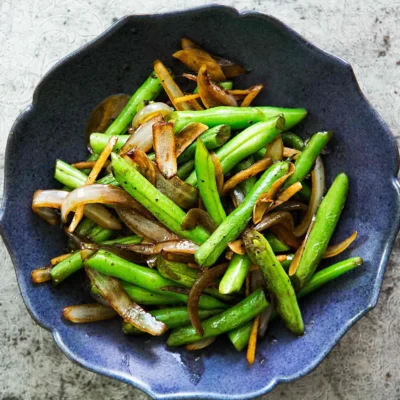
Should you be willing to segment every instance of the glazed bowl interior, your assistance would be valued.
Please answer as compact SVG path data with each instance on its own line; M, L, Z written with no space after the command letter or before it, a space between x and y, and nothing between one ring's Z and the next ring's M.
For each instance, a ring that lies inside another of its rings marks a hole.
M15 265L19 285L27 307L37 322L53 332L56 341L68 357L89 369L137 386L155 398L193 398L244 399L265 393L278 383L297 379L315 367L356 320L375 305L387 260L399 227L397 171L397 146L387 127L362 95L349 65L311 45L274 18L255 13L242 15L227 7L210 7L165 15L126 17L99 38L62 61L48 73L35 91L33 103L18 119L11 132L6 157L6 182L1 225L2 233ZM84 275L79 273L57 287L47 284L36 286L30 282L30 272L35 268L46 265L49 259L64 252L66 240L62 231L46 224L31 212L30 203L34 190L59 187L52 177L56 158L71 162L85 159L84 131L87 118L94 106L113 93L132 93L151 72L154 60L159 58L178 75L184 70L170 55L179 48L179 39L184 36L192 38L214 53L236 60L249 69L250 73L236 80L235 87L242 88L261 82L267 86L255 104L307 108L310 115L294 130L304 138L319 130L334 130L334 137L329 145L329 154L324 158L328 185L342 170L350 176L350 194L333 242L343 239L356 229L360 233L356 243L338 259L361 255L365 261L364 265L302 300L301 305L307 332L302 338L295 338L277 321L271 325L267 337L258 344L256 362L250 369L243 353L237 353L225 337L218 339L212 346L198 353L190 353L182 349L166 349L165 338L124 337L118 320L84 325L71 325L62 319L61 310L66 306L90 301L85 285Z

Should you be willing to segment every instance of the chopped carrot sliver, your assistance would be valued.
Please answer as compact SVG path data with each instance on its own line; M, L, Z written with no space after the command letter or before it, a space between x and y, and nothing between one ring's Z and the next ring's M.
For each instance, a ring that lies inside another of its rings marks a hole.
M178 97L174 99L174 103L177 104L179 103L188 101L193 100L200 98L200 95L198 94L189 94L191 95L187 95L180 97Z
M251 365L253 364L255 360L255 356L257 340L259 326L260 322L261 314L260 314L254 319L253 323L249 341L248 346L246 357L249 364Z

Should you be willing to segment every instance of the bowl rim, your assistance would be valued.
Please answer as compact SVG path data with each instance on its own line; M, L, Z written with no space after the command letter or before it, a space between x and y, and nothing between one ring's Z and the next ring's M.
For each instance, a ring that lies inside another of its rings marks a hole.
M90 371L99 374L127 383L141 390L151 397L157 399L207 399L238 400L251 399L265 394L273 389L280 383L288 383L299 379L313 371L336 345L348 330L361 318L376 306L379 296L386 267L396 238L400 228L400 184L397 177L399 170L399 151L396 140L386 123L364 95L359 85L351 65L343 59L324 50L313 44L283 22L271 15L256 11L238 11L235 7L215 4L211 4L156 14L139 14L125 15L96 37L65 56L55 63L43 76L38 83L33 93L32 103L23 110L12 125L7 141L5 154L4 169L3 197L0 212L0 233L14 266L19 289L25 305L33 320L40 326L51 332L56 344L70 360ZM158 19L179 15L186 15L211 9L221 10L233 17L240 18L255 16L277 25L279 29L287 31L291 37L305 45L311 51L322 54L328 59L339 64L351 75L350 84L355 85L355 89L360 98L374 114L385 132L395 154L392 155L394 160L392 182L397 195L395 220L393 221L392 228L388 236L376 274L373 288L368 305L358 313L338 330L329 342L313 361L300 371L288 376L277 376L261 389L243 394L225 394L199 391L183 392L178 389L174 392L164 393L154 391L147 383L130 375L129 379L125 375L94 364L74 353L63 340L58 330L39 318L33 311L20 283L18 268L13 248L9 242L4 224L7 209L9 181L8 174L9 166L12 156L10 148L15 136L14 131L16 126L33 112L37 103L42 86L48 81L59 67L74 61L76 56L87 53L94 47L100 46L104 41L118 31L132 20L149 18Z

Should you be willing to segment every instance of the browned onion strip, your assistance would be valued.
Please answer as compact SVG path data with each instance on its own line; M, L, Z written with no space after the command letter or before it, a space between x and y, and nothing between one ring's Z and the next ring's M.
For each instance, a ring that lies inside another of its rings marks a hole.
M187 73L183 73L182 76L189 80L193 81L197 83L197 76L193 74Z
M271 207L270 210L275 208L279 206L287 201L302 189L302 185L300 182L296 182L278 195L278 196Z
M102 295L116 312L126 321L130 323L139 329L152 335L162 335L168 329L166 325L158 320L131 300L124 290L120 281L110 276L105 275L91 268L86 268L86 272L91 282L98 288Z
M261 221L262 218L266 211L270 209L274 203L274 200L277 194L280 190L285 182L293 173L295 168L291 162L289 165L289 170L287 174L283 176L273 183L270 189L265 193L260 196L255 205L253 209L253 222L256 224Z
M110 125L118 116L122 110L128 102L131 96L126 94L116 94L106 98L94 108L89 117L85 130L85 143L89 151L92 152L89 142L90 142L90 134L95 132L100 133L105 132Z
M201 336L203 336L204 332L201 321L198 314L198 305L200 297L203 291L212 284L213 284L215 280L225 273L229 263L225 263L214 267L204 270L200 276L195 282L192 287L188 299L188 309L189 315L191 322L197 333Z
M43 208L38 208L35 212L35 213L51 225L57 225L59 222L59 216L58 212L54 209L46 207L41 207Z
M295 229L295 235L299 237L305 234L316 212L323 197L325 189L325 179L324 166L321 157L317 157L314 168L311 174L312 185L311 192L311 197L309 202L309 206L306 214L300 223Z
M151 184L156 185L156 168L155 164L151 161L143 150L137 147L134 147L122 157L128 162L128 158L133 161L136 166L138 170Z
M65 223L70 212L78 207L86 204L95 203L109 204L122 205L126 207L135 209L145 215L149 215L149 212L141 205L137 202L126 192L122 188L110 185L92 184L94 185L82 186L70 192L63 202L61 208L61 217L63 222Z
M84 213L85 216L95 222L100 226L104 228L114 230L119 230L123 228L119 220L112 214L110 212L107 208L99 204L89 204L85 206Z
M153 147L153 124L163 121L162 114L158 114L153 117L138 127L130 136L123 146L120 151L120 156L128 152L135 147L139 148L145 152L150 151Z
M194 108L187 102L183 102L175 104L174 100L185 95L183 93L172 77L165 66L159 59L154 62L154 70L170 100L176 109L182 111L187 110L191 110Z
M222 167L220 161L214 152L210 153L213 163L214 163L216 180L217 188L220 195L222 194L224 185L224 176Z
M201 123L196 122L192 122L183 128L175 138L175 147L176 157L179 157L187 147L191 145L198 137L208 129L208 126Z
M31 278L32 282L39 284L42 283L52 280L50 272L53 267L52 265L41 268L36 269L31 272Z
M99 321L107 320L113 318L119 314L111 308L98 303L92 303L90 304L86 304L74 306L65 307L62 312L64 318L71 322L76 323L89 323Z
M171 253L182 254L194 254L199 247L199 246L192 242L188 240L180 239L182 240L173 240L164 242L160 242L156 244L135 244L117 245L118 248L135 252L140 254L151 255L159 254L164 251Z
M51 259L50 262L52 267L53 266L54 266L68 258L72 256L73 253L68 253L61 255Z
M163 118L170 114L174 109L162 102L152 102L141 109L135 116L132 122L132 128L137 129L141 125L146 122L158 115L159 115Z
M307 212L308 208L309 207L305 204L301 202L288 200L284 203L278 206L277 205L276 211L290 211L288 212L296 211Z
M182 49L202 49L198 44L191 40L187 38L182 38L181 41L181 45Z
M214 337L211 337L199 340L193 343L187 344L186 346L186 350L191 351L200 350L205 348L212 344L216 339L215 335Z
M250 90L246 89L230 89L232 90L227 90L227 92L235 96L245 97L246 96L250 93Z
M292 157L295 161L301 153L301 151L294 149L286 147L284 147L283 152L283 157L285 158Z
M84 162L79 162L71 164L72 167L79 169L89 169L93 168L96 162L97 161L82 161ZM103 168L107 168L109 166L109 162L108 161L104 164Z
M221 68L218 64L208 53L201 49L195 48L197 49L191 48L175 52L172 56L177 59L178 59L190 69L197 73L203 65L207 68L212 79L218 81L222 81L227 80Z
M191 208L187 213L181 224L181 228L185 230L189 230L193 229L198 225L203 226L207 231L211 233L215 230L217 226L206 211L199 208Z
M294 221L292 216L289 212L281 211L275 211L277 212L270 213L264 216L260 222L254 226L254 229L260 232L264 230L269 228L274 225L281 224L285 225L289 229L293 231L294 229Z
M326 251L323 258L329 258L338 255L347 249L353 242L356 239L358 234L356 230L350 236L341 242L337 244L329 246Z
M195 262L194 255L194 253L184 253L172 252L166 250L161 252L162 257L167 260L169 261L176 262L186 263L186 264Z
M237 254L242 255L246 254L245 246L243 241L242 239L238 239L234 241L229 243L228 246L233 253Z
M245 196L242 190L236 187L231 191L229 193L234 206L236 208L242 203L245 197Z
M250 92L244 99L242 103L241 102L241 107L246 107L250 106L250 105L256 96L263 90L264 86L263 84L258 84L249 88Z
M261 312L260 317L260 323L258 333L259 337L263 338L268 328L269 322L271 318L273 312L275 308L275 298L271 295L270 303L268 307L263 311Z
M285 226L283 225L275 225L270 227L271 232L277 236L278 238L289 246L294 248L297 249L300 245L299 239L295 236L293 232Z
M222 193L225 195L239 184L250 177L254 176L268 168L272 164L272 160L269 158L263 158L244 170L240 171L229 179L224 185Z
M168 179L172 178L176 174L177 170L177 159L175 149L175 137L174 133L173 124L168 122L159 122L153 125L153 147L154 147L156 163L162 174Z
M273 162L281 161L283 159L284 155L283 156L284 148L283 142L280 134L267 146L265 157L269 157Z
M84 186L91 185L95 182L103 167L111 153L114 147L117 142L118 138L117 136L112 136L100 155L92 169L86 181ZM83 217L85 208L83 203L83 205L77 206L75 210L75 214L73 219L68 229L69 232L73 232L81 221Z
M63 202L70 192L62 190L36 190L33 196L32 203L32 208L35 213L38 208L48 207L49 208L60 208Z
M208 71L206 65L202 65L198 71L198 75L197 82L201 99L205 107L208 108L224 105L229 106L237 106L237 102L234 96L230 94L224 89L212 81Z
M117 205L116 210L120 218L125 224L126 226L139 236L146 237L151 240L155 242L162 242L170 240L177 240L180 238L178 236L170 231L163 225L159 222L149 218L143 215L139 212L131 208L122 207Z
M193 94L185 95L181 97L175 99L175 104L188 101L195 100L201 97L200 96L197 92L196 94Z

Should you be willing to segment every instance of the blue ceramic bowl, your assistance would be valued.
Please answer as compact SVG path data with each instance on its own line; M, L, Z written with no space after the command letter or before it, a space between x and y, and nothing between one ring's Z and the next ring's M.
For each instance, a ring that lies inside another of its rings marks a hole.
M289 28L272 17L256 13L241 14L232 8L213 6L170 14L125 17L98 38L62 60L45 76L35 91L32 103L15 122L7 145L4 198L1 216L1 231L14 263L21 292L29 312L40 325L51 331L57 343L69 358L88 369L136 386L155 398L247 399L266 393L280 382L290 382L307 374L318 364L352 325L376 304L386 264L399 227L398 151L394 138L387 127L362 94L349 64L316 48ZM86 158L83 134L87 117L92 108L104 98L115 93L132 93L148 75L156 58L160 58L177 71L181 68L171 57L183 35L193 38L211 51L244 64L252 73L239 78L238 88L265 81L266 89L257 99L258 104L307 108L310 114L296 132L305 137L319 130L332 129L335 134L325 161L328 183L340 172L345 171L350 176L351 188L346 207L333 241L339 241L357 228L360 238L342 258L358 255L364 257L365 265L300 301L307 330L303 337L295 338L277 321L272 325L267 339L259 342L256 363L250 369L243 354L236 352L227 340L221 339L199 354L165 348L165 338L127 337L122 334L119 321L74 326L65 322L60 315L63 307L88 301L82 275L78 274L56 288L49 284L34 286L29 278L32 269L46 264L50 258L62 253L66 238L60 230L49 226L31 212L30 203L34 190L54 187L53 172L56 157L70 162Z

